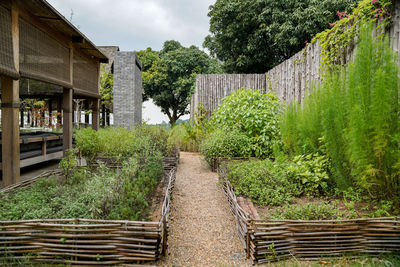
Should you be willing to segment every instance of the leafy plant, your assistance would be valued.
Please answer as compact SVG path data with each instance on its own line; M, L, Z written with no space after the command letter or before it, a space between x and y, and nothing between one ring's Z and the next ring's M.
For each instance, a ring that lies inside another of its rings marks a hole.
M100 142L99 137L99 133L91 128L82 128L84 129L77 130L74 135L76 143L76 148L79 149L80 153L87 159L89 164L93 162L96 157L100 152L102 143Z
M234 187L236 193L249 197L251 200L260 205L274 205L278 206L285 203L289 203L302 193L298 185L289 179L287 173L287 163L275 164L277 163L269 160L258 161L260 160L249 160L251 161L235 162L231 162L228 166L228 178Z
M210 34L206 38L203 45L209 49L211 53L224 63L224 69L229 73L263 73L292 56L303 48L305 42L310 41L314 35L329 27L328 23L336 20L336 11L344 12L350 9L357 1L339 0L307 0L293 1L271 0L256 1L252 0L217 0L210 8Z
M77 150L75 149L71 149L67 151L67 155L60 161L59 166L63 172L66 179L68 179L70 176L73 169L77 167L78 163L77 156Z
M293 164L288 165L288 171L289 175L293 177L297 182L302 190L306 195L314 196L326 193L328 188L328 182L329 178L328 174L329 166L329 159L325 156L321 156L318 154L310 154L306 155L298 155L293 158Z
M325 201L323 202L315 203L313 202L300 205L294 204L281 207L274 209L270 211L271 219L284 220L334 220L345 219L346 214L344 212L340 211L336 203L330 203Z
M313 40L313 42L319 41L322 51L321 50L322 60L322 70L328 71L334 65L346 63L346 57L349 51L353 49L355 45L355 39L360 33L361 25L373 22L378 25L378 29L387 27L390 23L391 17L389 10L391 4L391 0L361 0L350 14L343 12L337 12L340 20L331 25L331 28L317 34Z
M281 109L281 105L275 94L271 92L267 93L263 93L259 90L252 90L243 88L224 98L223 102L213 114L209 122L212 128L224 128L237 129L250 138L252 155L257 157L264 158L271 156L273 151L273 146L280 142L280 138L279 119L278 115Z
M87 158L89 162L93 162L97 156L118 157L123 159L138 154L145 156L159 150L165 156L167 156L172 148L168 146L167 140L168 138L168 133L160 127L144 125L131 130L126 128L106 128L95 131L90 128L88 128L77 130L75 134L76 146L80 151L83 156Z
M83 144L80 148L85 155L96 155L93 151L110 155L123 155L123 167L119 170L111 169L100 163L97 168L75 168L75 154L72 150L69 155L61 161L61 165L64 169L67 177L54 177L40 179L29 187L16 189L9 193L0 195L0 217L4 220L39 219L70 218L141 220L146 218L149 205L149 198L162 177L163 171L162 158L165 152L166 134L160 129L143 126L132 131L125 129L107 129L96 132L80 130L79 144ZM94 141L94 144L83 143L84 140L88 142ZM93 141L88 137L94 136ZM114 152L111 146L115 146Z
M205 156L206 161L212 166L214 160L220 157L226 158L239 157L249 157L251 154L251 143L249 138L243 133L236 129L217 129L209 134L205 140L201 144L200 149L201 153Z

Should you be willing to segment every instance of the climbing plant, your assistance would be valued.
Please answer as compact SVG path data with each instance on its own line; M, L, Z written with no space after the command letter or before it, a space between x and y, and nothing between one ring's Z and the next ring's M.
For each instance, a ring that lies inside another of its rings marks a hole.
M330 24L331 28L324 31L318 34L313 38L313 42L320 42L321 51L321 68L323 69L330 68L330 66L346 63L345 61L346 56L354 47L356 38L359 34L360 30L360 24L367 24L373 22L377 23L377 28L378 32L381 32L390 25L391 19L390 9L391 5L391 0L362 0L353 11L350 15L345 12L336 12L340 19L335 24Z

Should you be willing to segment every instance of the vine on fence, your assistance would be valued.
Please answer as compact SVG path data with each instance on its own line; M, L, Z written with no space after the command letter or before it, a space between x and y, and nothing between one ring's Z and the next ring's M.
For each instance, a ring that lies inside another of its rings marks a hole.
M313 39L313 43L319 41L321 49L321 68L323 74L323 70L331 68L331 66L346 63L345 59L348 51L351 51L355 44L356 37L358 36L360 29L360 24L374 22L378 24L378 29L385 29L391 24L391 15L389 11L391 4L391 0L362 0L354 10L352 14L348 14L344 12L337 12L340 20L333 24L331 24L332 29L328 29L316 35Z

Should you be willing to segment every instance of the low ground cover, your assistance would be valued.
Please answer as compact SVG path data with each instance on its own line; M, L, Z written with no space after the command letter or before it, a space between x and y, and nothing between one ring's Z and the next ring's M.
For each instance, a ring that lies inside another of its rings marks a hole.
M292 161L287 159L265 160L233 161L228 164L228 179L234 187L237 194L250 198L255 205L262 219L283 219L300 220L345 219L398 216L400 211L393 201L387 200L373 199L354 188L350 188L346 191L338 191L328 179L326 160L322 157L317 157L313 159Z
M61 161L60 165L63 170L63 175L40 179L30 187L17 189L0 196L0 219L5 220L67 218L109 219L128 220L143 220L147 218L151 202L152 193L161 179L163 174L162 158L170 153L167 144L167 133L162 129L144 126L133 130L123 129L102 129L97 132L90 129L79 130L76 134L76 149L70 152L69 156ZM89 163L93 163L98 155L121 158L122 168L113 169L100 162L94 166L90 164L85 167L77 167L77 158L78 151L87 158Z

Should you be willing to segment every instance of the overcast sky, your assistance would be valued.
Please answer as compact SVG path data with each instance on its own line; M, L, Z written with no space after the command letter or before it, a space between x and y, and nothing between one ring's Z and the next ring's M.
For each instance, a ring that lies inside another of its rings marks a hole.
M70 21L72 13L72 23L95 44L101 46L107 46L114 45L119 46L121 51L137 51L150 47L156 50L160 50L165 40L176 40L185 46L195 45L202 49L202 44L205 37L208 33L209 19L207 16L209 6L215 2L215 0L97 0L46 0L52 5L63 15ZM160 112L159 108L148 102L144 102L143 119L149 120L149 123L158 123L162 121L168 121L168 118Z

